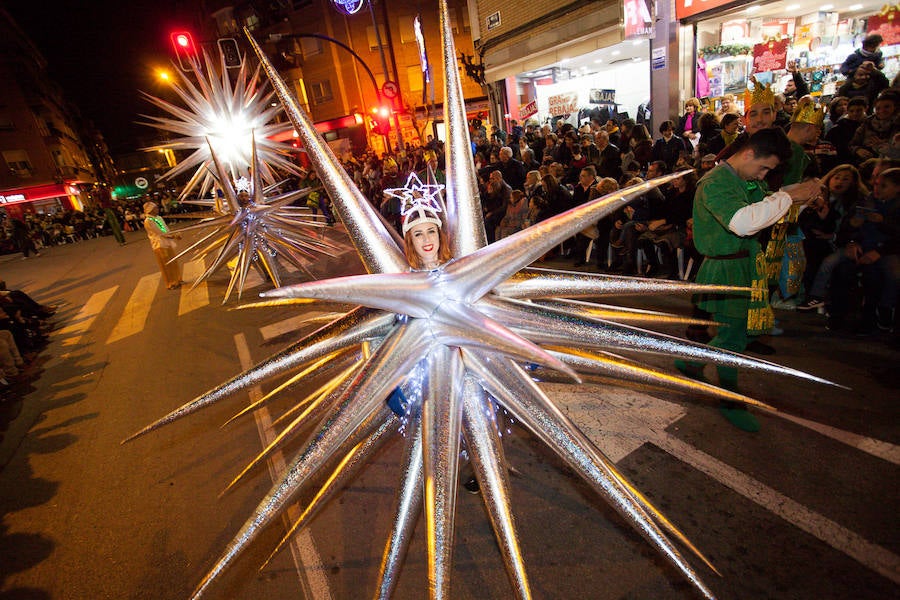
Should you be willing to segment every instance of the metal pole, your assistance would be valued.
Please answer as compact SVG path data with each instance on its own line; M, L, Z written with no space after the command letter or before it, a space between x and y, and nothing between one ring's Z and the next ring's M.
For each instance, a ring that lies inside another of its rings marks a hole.
M284 38L315 38L327 41L335 44L349 52L361 65L368 75L373 85L379 104L381 101L381 92L374 74L368 66L358 54L351 48L345 44L331 37L321 34L307 33L309 34L270 34L269 39L276 42Z
M375 14L373 3L374 0L367 0L367 4L371 15L376 36L376 40L379 48L379 53L386 81L390 77L385 54ZM398 147L398 151L404 148L402 135L399 118L396 111L392 111L394 120L395 128L397 132ZM385 17L386 34L389 36L389 23ZM394 74L395 78L399 78L395 67ZM396 81L399 89L399 80Z

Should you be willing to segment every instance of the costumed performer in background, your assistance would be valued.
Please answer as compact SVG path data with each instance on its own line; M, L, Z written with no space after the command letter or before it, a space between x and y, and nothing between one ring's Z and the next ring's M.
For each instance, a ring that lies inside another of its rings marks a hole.
M155 202L146 202L143 206L145 216L144 227L150 241L151 246L169 290L179 289L181 282L180 266L177 261L170 262L175 255L176 240L181 239L180 235L170 232L164 220L159 214L159 208Z
M730 158L721 162L700 181L695 195L693 213L695 246L706 257L697 275L697 283L741 286L753 289L751 294L711 294L694 297L699 308L712 314L713 319L720 324L710 346L740 352L746 349L748 336L767 331L772 326L773 316L769 305L765 256L757 238L759 232L779 220L793 205L807 205L820 192L820 183L815 179L784 187L779 191L758 199L759 187L747 185L763 180L766 174L791 157L791 145L782 130L773 128L760 130L742 141ZM759 423L743 404L729 402L722 405L721 412L735 426L746 431L759 431ZM733 391L737 390L737 370L732 367L717 367L720 386ZM676 367L689 377L704 380L702 364L676 360Z

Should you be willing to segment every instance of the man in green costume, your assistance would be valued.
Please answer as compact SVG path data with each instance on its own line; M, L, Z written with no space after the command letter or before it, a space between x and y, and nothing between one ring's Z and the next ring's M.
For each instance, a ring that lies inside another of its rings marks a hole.
M786 214L784 218L774 225L766 249L767 267L770 289L779 291L781 300L793 297L799 292L806 261L802 246L803 236L796 224L802 207L795 207ZM777 185L769 185L770 189L799 182L806 176L815 175L815 166L806 149L815 145L821 135L825 112L819 108L810 96L803 96L799 101L791 119L791 126L787 136L790 141L792 153L790 158L783 167L783 176Z
M729 159L721 162L699 182L694 201L694 239L697 249L706 257L698 273L697 283L732 285L752 288L752 294L719 294L701 295L696 299L697 307L710 313L720 325L709 345L742 353L746 348L748 337L768 330L772 324L772 314L769 306L765 258L755 234L775 223L794 205L804 206L819 192L820 183L816 180L785 186L778 192L767 194L765 187L758 184L769 172L791 156L791 145L780 128L760 130L743 140ZM758 431L759 423L740 403L723 404L721 411L728 420L745 431ZM718 367L719 384L724 388L737 390L737 370L731 367ZM675 366L689 377L703 379L703 364L677 361Z

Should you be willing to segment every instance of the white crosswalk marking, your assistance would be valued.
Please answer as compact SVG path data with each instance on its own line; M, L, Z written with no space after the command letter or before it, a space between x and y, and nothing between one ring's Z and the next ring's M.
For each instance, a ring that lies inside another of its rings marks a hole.
M542 386L561 406L564 411L603 452L615 461L620 460L646 442L651 443L790 523L894 582L900 583L900 557L886 548L871 542L854 532L808 508L753 478L692 446L665 431L667 426L684 414L683 408L669 402L637 392L622 390L599 397L595 391L567 391L566 387L554 384Z
M200 282L195 288L191 289L193 283L204 271L206 267L202 259L195 259L184 264L183 273L183 279L189 283L182 284L178 312L178 316L182 316L194 310L207 306L210 302L207 281Z
M142 277L138 282L127 304L121 317L106 342L108 344L118 341L142 331L145 326L148 315L160 283L161 273L158 272Z
M113 286L92 295L81 309L72 320L71 324L55 332L54 336L59 336L64 337L61 342L61 346L74 346L79 343L84 333L90 329L100 312L101 312L117 290L119 286ZM68 356L68 352L62 356L64 357Z
M295 534L289 546L298 576L306 582L312 598L319 600L329 600L333 597L325 574L322 561L309 527L305 527ZM271 416L267 408L263 406L253 412L263 448L269 446L275 439L277 432L273 426ZM272 482L278 481L287 468L283 454L280 450L274 451L267 462ZM234 339L241 365L245 370L251 367L253 362L246 338L243 334L236 334ZM292 525L302 514L300 508L296 503L288 507L287 518ZM250 403L257 402L262 396L262 390L257 386L250 390Z

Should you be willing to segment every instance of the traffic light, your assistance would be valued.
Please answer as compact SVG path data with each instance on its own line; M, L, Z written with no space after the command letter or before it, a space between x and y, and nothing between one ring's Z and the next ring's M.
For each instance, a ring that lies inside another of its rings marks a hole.
M373 132L380 135L388 135L391 128L390 122L391 114L391 109L385 106L383 106L376 108L372 108L372 115L371 119Z
M181 69L187 72L194 70L192 65L198 62L197 50L191 33L184 31L177 31L171 33L170 37Z
M240 68L242 64L242 56L237 41L233 38L222 38L217 41L220 51L223 60L226 68Z

